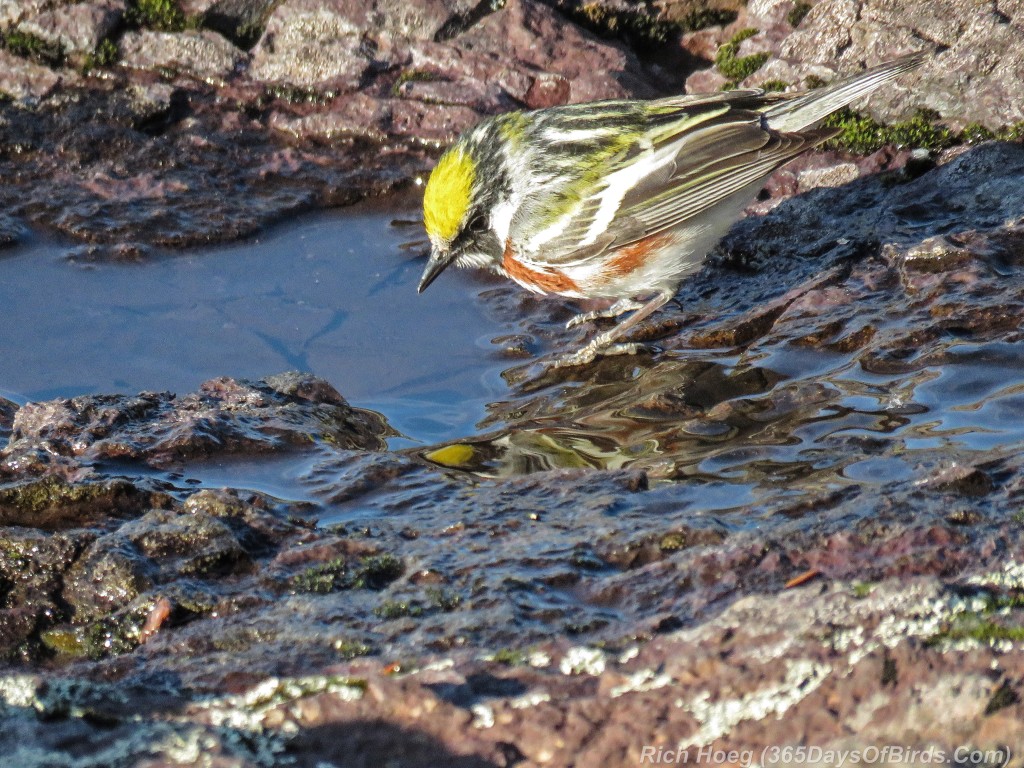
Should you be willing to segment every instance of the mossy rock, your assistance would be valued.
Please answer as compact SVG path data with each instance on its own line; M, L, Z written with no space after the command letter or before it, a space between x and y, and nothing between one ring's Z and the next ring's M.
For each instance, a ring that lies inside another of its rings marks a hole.
M170 503L170 497L140 489L127 480L113 480L97 483L70 483L58 477L45 477L0 489L0 525L14 525L54 530L71 527L85 527L102 521L108 517L128 517L135 516L154 506L164 506Z
M160 31L171 32L184 30L188 25L188 20L174 0L129 0L125 15L125 19L128 24Z
M324 594L354 588L381 589L401 575L405 569L400 559L388 553L363 557L353 565L344 558L336 558L330 561L312 566L291 578L290 587L297 592Z
M771 56L768 52L761 52L742 57L738 55L740 44L745 40L757 34L759 30L752 28L748 28L739 31L727 42L721 45L716 54L715 64L720 73L729 80L729 87L734 86L751 75L763 66Z
M990 140L1018 141L1024 138L1024 122L1012 125L993 131L978 123L970 123L957 133L942 124L940 115L930 110L920 110L911 119L884 125L865 115L845 108L834 113L823 121L823 126L840 129L840 133L826 143L826 147L841 149L861 154L868 154L888 145L936 151L963 144L972 144Z
M32 34L16 30L12 30L0 36L0 46L14 54L48 66L59 67L66 61L66 53L60 44L44 40Z

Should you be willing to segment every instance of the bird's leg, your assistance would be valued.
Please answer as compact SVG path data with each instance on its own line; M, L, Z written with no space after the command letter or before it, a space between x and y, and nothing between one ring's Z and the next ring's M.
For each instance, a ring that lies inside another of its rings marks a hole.
M555 367L564 367L588 364L599 355L634 354L643 347L637 343L613 343L667 303L672 297L672 293L659 293L651 300L643 304L628 318L607 331L597 335L585 346L577 352L555 362Z
M625 298L618 300L605 310L596 310L578 314L568 320L565 327L569 329L587 322L599 319L608 319L617 317L627 312L639 310L645 305L632 299Z

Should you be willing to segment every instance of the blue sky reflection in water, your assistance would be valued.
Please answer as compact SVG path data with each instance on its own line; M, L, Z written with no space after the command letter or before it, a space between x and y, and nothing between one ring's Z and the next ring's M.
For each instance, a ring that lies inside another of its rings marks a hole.
M203 380L218 376L256 378L290 369L310 371L330 381L352 404L384 412L395 428L417 440L432 442L471 434L487 403L506 392L490 339L508 331L474 299L481 283L475 275L454 270L421 297L415 290L422 264L417 249L401 246L423 235L416 226L391 226L392 219L415 219L415 214L364 210L304 216L250 240L210 250L159 255L142 263L87 262L81 246L36 236L0 254L0 281L4 311L4 353L0 358L0 392L19 402L82 394L170 390L182 394L194 391Z

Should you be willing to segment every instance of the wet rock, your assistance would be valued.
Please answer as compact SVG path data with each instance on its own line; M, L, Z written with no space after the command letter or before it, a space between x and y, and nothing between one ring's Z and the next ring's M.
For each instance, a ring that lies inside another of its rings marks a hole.
M204 489L192 494L185 500L183 508L186 513L202 515L226 520L232 531L247 553L254 555L267 555L275 552L280 543L308 525L305 513L311 518L314 510L305 508L313 505L278 502L260 494L229 489Z
M17 31L34 36L46 42L59 46L66 54L86 54L95 51L101 41L107 37L121 21L125 10L125 0L103 0L103 2L85 2L60 6L40 14L28 17L17 26Z
M227 79L241 63L244 57L243 53L224 37L210 31L162 32L143 30L124 34L119 44L122 65L145 70L158 70L162 69L188 74L204 80L221 81Z
M248 566L249 562L247 553L226 521L198 512L194 510L188 515L172 510L155 510L120 527L117 533L132 543L138 551L157 566L161 579L169 580L176 577L198 577L203 578L235 572Z
M22 233L22 229L17 222L9 217L0 214L0 248L15 244L19 240Z
M63 613L60 598L63 576L92 537L88 535L48 534L35 530L7 526L0 537L0 612L4 616L0 633L0 657L7 659L20 655L31 656L33 643L41 632L60 619Z
M249 570L251 563L249 552L244 546L235 525L242 520L217 518L194 509L183 513L180 509L154 510L93 541L63 577L60 598L71 610L68 623L48 629L40 638L49 649L68 656L102 656L111 653L126 653L152 637L170 616L176 623L214 610L220 596L203 582Z
M29 225L52 229L85 242L174 246L222 241L251 233L286 213L309 207L352 203L366 194L381 194L427 167L424 150L398 146L370 148L343 141L331 146L292 148L242 113L225 113L213 104L213 91L196 92L196 80L181 80L167 88L139 71L137 87L124 90L113 80L92 81L96 87L33 112L0 100L0 174L10 181L0 191L0 206ZM251 190L243 197L235 193L242 187ZM60 140L61 152L53 151L53 142Z
M133 85L128 94L130 101L131 121L133 126L141 130L153 130L157 129L170 118L176 96L180 93L172 85L165 83L141 83Z
M928 485L940 490L966 496L983 496L993 491L993 479L983 470L977 467L953 465L938 472L928 480Z
M111 518L130 517L153 505L166 503L166 497L161 494L142 490L126 480L106 480L99 482L69 482L56 475L0 486L0 522L5 525L15 525L52 530L96 525ZM10 461L4 461L4 474L28 474L24 467ZM46 470L53 466L46 461Z
M0 408L0 429L12 431L0 465L0 655L42 674L5 677L0 747L19 764L67 764L93 752L156 761L274 763L286 746L297 764L467 761L487 765L641 764L644 744L671 747L902 743L909 732L934 745L1024 743L1021 729L1021 482L1019 378L1024 152L1019 145L989 144L936 157L937 167L905 170L906 153L883 151L865 159L830 153L803 159L772 179L768 193L657 320L636 332L658 349L575 369L546 370L542 357L581 342L595 328L564 329L572 304L493 287L478 299L515 324L535 361L506 372L510 391L490 408L485 433L397 454L385 452L386 424L353 408L325 382L297 374L250 383L215 379L193 395L98 396ZM524 1L478 18L457 6L329 5L315 40L355 61L302 72L301 36L288 38L283 20L313 13L313 3L288 2L268 25L254 57L282 74L276 88L246 82L246 68L160 82L153 62L63 94L38 111L0 103L0 203L15 216L85 238L173 243L249 230L280 210L342 200L386 181L351 164L374 162L382 146L349 141L353 135L382 141L394 179L427 167L426 158L386 142L447 138L480 116L500 109L646 91L632 54L580 31L546 8ZM243 491L179 488L166 476L174 498L146 490L166 481L137 466L308 445L323 452L302 480L313 502L291 503ZM759 32L736 43L739 58L783 50L791 30L821 29L819 15L791 22L795 4L758 1L739 11L738 26L757 17ZM855 33L870 39L874 6L862 3ZM722 26L704 36L710 54L733 33ZM946 19L903 22L938 36ZM147 477L111 479L111 467ZM110 690L71 677L116 681Z
M4 398L0 398L0 437L7 438L13 425L14 416L18 408L17 404Z
M62 597L72 607L75 617L82 621L112 614L153 586L153 568L145 557L119 535L115 533L101 538L92 544L70 570L64 582Z
M84 463L105 459L140 459L155 465L221 454L270 451L306 446L325 440L342 448L381 449L389 430L377 414L354 409L327 383L306 374L290 373L255 382L216 379L205 383L198 393L180 398L168 393L144 393L138 396L96 396L29 404L17 411L11 442L0 455L10 468L39 452Z

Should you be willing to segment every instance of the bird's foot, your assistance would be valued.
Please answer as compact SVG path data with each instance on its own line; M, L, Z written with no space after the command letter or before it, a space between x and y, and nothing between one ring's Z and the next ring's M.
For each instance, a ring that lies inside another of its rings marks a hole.
M638 310L644 306L642 303L634 301L630 299L621 299L612 304L609 308L602 310L596 310L579 314L569 319L566 324L566 328L569 329L585 323L600 319L609 319L617 317L627 312Z
M621 355L632 355L642 352L652 351L652 348L647 345L639 343L624 343L597 345L593 341L576 352L558 359L554 363L553 367L558 368L582 366L591 363L599 356L605 357Z

